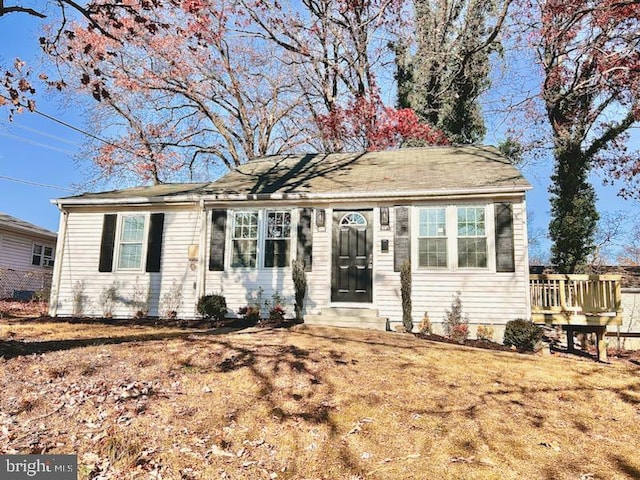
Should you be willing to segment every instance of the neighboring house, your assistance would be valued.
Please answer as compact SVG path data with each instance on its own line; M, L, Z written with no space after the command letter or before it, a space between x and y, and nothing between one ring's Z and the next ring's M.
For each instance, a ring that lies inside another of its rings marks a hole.
M131 316L143 301L153 317L175 309L180 318L197 317L195 306L200 294L222 293L232 314L261 289L266 300L276 293L288 298L288 314L293 314L292 259L304 260L308 286L305 304L305 322L385 328L386 321L402 322L399 266L407 259L412 263L413 318L416 325L427 311L433 324L440 323L456 292L462 292L462 308L472 324L503 324L512 319L530 317L525 192L532 187L494 147L470 146L462 147L434 147L354 154L318 154L273 156L250 161L212 183L160 185L69 197L55 200L62 213L59 242L49 314L67 317L73 314Z
M4 213L0 212L0 298L26 298L49 288L53 268L57 234Z

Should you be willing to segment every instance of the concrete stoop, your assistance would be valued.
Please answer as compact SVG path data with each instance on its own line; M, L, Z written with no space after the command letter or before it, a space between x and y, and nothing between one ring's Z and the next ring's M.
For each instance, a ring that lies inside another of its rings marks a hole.
M304 315L304 323L312 325L361 328L380 330L385 330L387 319L382 317L378 316L378 311L374 309L360 308L336 307L321 308L320 313Z

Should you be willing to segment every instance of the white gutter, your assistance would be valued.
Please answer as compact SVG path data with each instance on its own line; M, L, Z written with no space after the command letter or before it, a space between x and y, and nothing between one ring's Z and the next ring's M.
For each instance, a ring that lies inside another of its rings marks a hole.
M182 204L187 205L203 201L207 203L245 201L286 200L296 201L301 200L334 200L338 199L347 201L370 200L431 198L429 199L440 198L444 199L482 195L498 195L522 193L533 188L532 186L510 186L506 187L489 187L474 189L397 191L381 192L355 192L299 193L249 194L178 195L169 199L163 197L98 198L73 198L52 200L58 207L65 206L119 205Z
M57 316L58 304L64 255L66 241L68 218L68 212L59 206L61 214L58 231L59 231L54 262L54 267L53 271L51 289L49 303L49 314L52 318Z

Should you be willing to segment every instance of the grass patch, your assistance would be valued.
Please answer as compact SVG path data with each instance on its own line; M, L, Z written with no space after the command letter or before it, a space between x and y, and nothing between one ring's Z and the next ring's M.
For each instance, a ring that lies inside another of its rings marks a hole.
M640 432L640 382L638 365L622 361L604 365L578 358L544 357L460 347L393 333L302 326L289 329L255 329L225 333L188 329L56 323L12 323L13 339L37 355L17 353L1 361L0 453L78 453L83 478L146 478L159 473L163 478L344 479L435 478L449 479L594 478L640 478L640 463L636 447Z

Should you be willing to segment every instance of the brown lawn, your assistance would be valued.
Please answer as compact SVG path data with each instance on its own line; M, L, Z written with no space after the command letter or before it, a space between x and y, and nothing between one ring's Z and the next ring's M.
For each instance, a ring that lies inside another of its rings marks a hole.
M78 453L82 478L254 479L602 479L640 478L640 366L620 361L607 365L579 358L546 357L482 350L425 341L405 334L298 326L291 329L212 330L0 321L0 384L0 453Z

